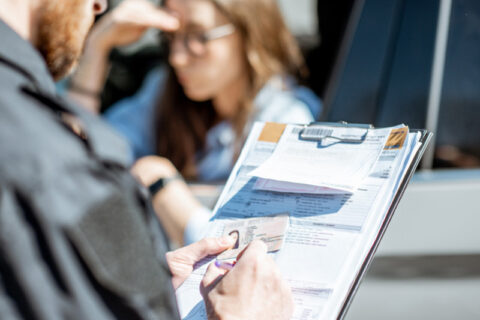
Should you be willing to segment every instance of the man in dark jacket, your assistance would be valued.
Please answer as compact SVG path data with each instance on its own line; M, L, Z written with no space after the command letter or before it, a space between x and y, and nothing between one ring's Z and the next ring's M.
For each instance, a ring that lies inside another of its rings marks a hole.
M178 319L174 290L191 272L195 263L207 255L221 252L235 244L231 238L206 239L187 247L168 253L164 234L153 213L148 194L128 173L125 144L96 117L56 96L53 78L59 79L69 71L81 52L84 40L95 16L106 9L106 0L0 0L0 319ZM291 316L292 308L291 294L261 242L254 242L245 251L234 268L228 272L211 265L201 284L209 319L286 319ZM168 30L178 28L178 21L159 9L155 9Z

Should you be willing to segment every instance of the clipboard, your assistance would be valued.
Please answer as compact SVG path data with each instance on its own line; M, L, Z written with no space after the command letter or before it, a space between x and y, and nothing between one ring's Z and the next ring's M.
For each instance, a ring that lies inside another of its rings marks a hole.
M374 212L373 219L368 224L365 233L360 227L358 234L344 229L341 234L350 233L350 238L334 238L330 240L339 242L348 239L353 243L359 239L358 246L347 247L347 256L354 253L354 265L341 258L336 259L348 267L342 272L338 271L339 280L340 286L332 282L330 287L318 287L321 290L330 288L334 293L328 293L331 302L325 315L330 319L343 319L348 310L362 280L371 264L373 257L412 176L433 134L425 130L408 130L420 134L414 138L409 140L408 161L402 155L401 162L397 163L403 169L394 171L389 181L376 178L380 185L388 186L382 197L377 197L379 191L372 191L371 204L365 217ZM269 123L254 123L238 160L214 209L214 215L211 219L212 223L208 236L214 236L217 229L229 221L231 211L240 213L235 219L244 219L258 215L290 212L294 216L298 206L297 199L305 198L306 204L313 208L312 213L317 215L317 207L313 203L315 196L291 195L288 190L284 195L274 194L269 191L256 193L252 186L256 181L246 179L252 167L252 158L256 159L258 166L268 158L253 157L252 153L263 152L270 147L272 154L285 132L287 124ZM179 305L182 319L200 319L199 315L203 313L202 309L203 301L197 290L190 282L183 292L181 287L177 292L178 298L188 296L190 300ZM293 125L288 132L291 138L301 134L296 128L313 128L317 126L337 128L339 127L370 130L375 128L368 124L361 124L317 122L306 125ZM292 261L291 253L300 252L293 257L295 273L301 274L305 271L302 267L314 270L310 263L313 256L291 247L285 251L284 261ZM334 246L321 256L327 260L316 259L316 261L331 263L328 259L331 250L338 250L338 246ZM318 217L330 219L338 219L338 215L324 215L324 211L318 211ZM286 202L281 202L283 198L296 198L290 209ZM340 214L340 220L346 203L342 203L337 211L329 211ZM335 225L325 224L319 229L334 233L330 227ZM376 211L375 199L384 199L379 202L381 211ZM312 235L318 232L316 228L322 224L312 225ZM319 197L318 201L330 201L331 197ZM378 137L385 137L387 133L378 131ZM356 210L359 206L349 207L349 210ZM310 261L297 260L301 256ZM358 195L357 200L363 197L362 191ZM304 232L303 226L295 232ZM410 142L418 144L417 150ZM329 221L334 220L314 220L314 222ZM195 294L197 301L190 298ZM205 270L209 262L204 262ZM318 283L319 278L311 278ZM311 319L324 319L319 316ZM327 138L324 134L318 138ZM295 145L295 140L288 140ZM266 199L271 199L269 203L265 202ZM343 264L337 266L343 268Z
M386 214L377 236L352 284L338 315L337 319L344 319L356 293L373 260L376 251L386 231L395 211L399 204L413 175L421 160L434 133L422 129L410 129L409 133L420 133L420 137L419 142L421 146L416 153L412 161L399 185L394 197ZM362 143L365 139L368 130L375 129L374 125L368 124L354 123L350 123L343 121L338 122L315 122L305 125L301 125L304 129L299 134L299 139L311 141L320 141L327 138L333 138L342 143ZM316 135L314 130L305 135L305 131L316 127L321 127L365 129L365 135L358 139L345 139L331 136L322 131L318 131ZM282 134L285 127L280 127L275 123L269 123L274 126L276 141L277 143Z

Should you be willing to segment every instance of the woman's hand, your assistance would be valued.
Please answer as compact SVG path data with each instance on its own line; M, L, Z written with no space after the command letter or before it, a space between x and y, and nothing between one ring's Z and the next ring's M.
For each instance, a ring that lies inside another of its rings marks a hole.
M183 179L174 179L152 196L153 204L155 211L167 233L170 239L182 246L185 229L192 217L204 208L192 193ZM169 178L177 176L178 172L174 165L168 159L157 156L148 156L138 160L132 167L131 172L144 186L148 187L161 178Z
M159 156L148 156L141 158L135 162L131 169L131 173L138 179L140 183L146 187L150 186L152 184L160 178L167 178L176 176L178 174L177 170L173 164L167 159Z
M179 21L176 17L165 10L146 0L125 0L117 7L100 19L93 29L87 43L87 49L90 47L103 52L108 52L115 47L128 45L138 41L148 28L154 28L167 31L174 31L179 28Z
M84 53L77 69L71 80L69 92L69 97L80 105L94 113L98 113L100 108L100 101L99 97L104 85L108 64L108 56L111 50L115 47L127 45L139 40L144 33L149 28L155 28L167 31L173 31L179 28L179 20L173 15L146 0L124 0L120 5L104 16L94 26L86 42Z
M166 256L167 262L172 274L172 282L175 289L179 287L192 272L194 264L209 255L213 255L218 254L228 249L232 248L235 243L235 239L231 237L227 236L226 237L216 238L206 238L190 245L167 253Z

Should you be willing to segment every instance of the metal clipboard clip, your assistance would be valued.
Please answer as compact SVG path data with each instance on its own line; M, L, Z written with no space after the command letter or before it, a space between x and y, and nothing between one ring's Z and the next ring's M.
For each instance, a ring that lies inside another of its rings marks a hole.
M348 143L357 143L359 144L365 141L367 135L369 130L375 128L370 124L350 124L346 122L342 121L340 122L313 122L307 125L302 128L299 133L299 139L310 141L321 141L324 139L333 139L339 142ZM365 129L365 133L358 137L341 137L333 136L334 128L340 128L338 127L349 128Z

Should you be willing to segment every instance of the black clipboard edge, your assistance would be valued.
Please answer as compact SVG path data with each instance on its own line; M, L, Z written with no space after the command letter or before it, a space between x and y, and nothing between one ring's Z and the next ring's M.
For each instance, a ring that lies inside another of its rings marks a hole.
M392 218L394 213L398 206L400 201L404 194L408 185L426 150L429 143L433 137L433 133L423 130L414 129L409 132L421 132L422 136L420 139L422 146L417 152L414 159L403 178L398 189L398 191L395 195L390 205L390 207L386 215L379 232L368 254L353 283L342 307L337 317L340 320L344 318L362 281L370 266L373 260L373 258L383 237Z

